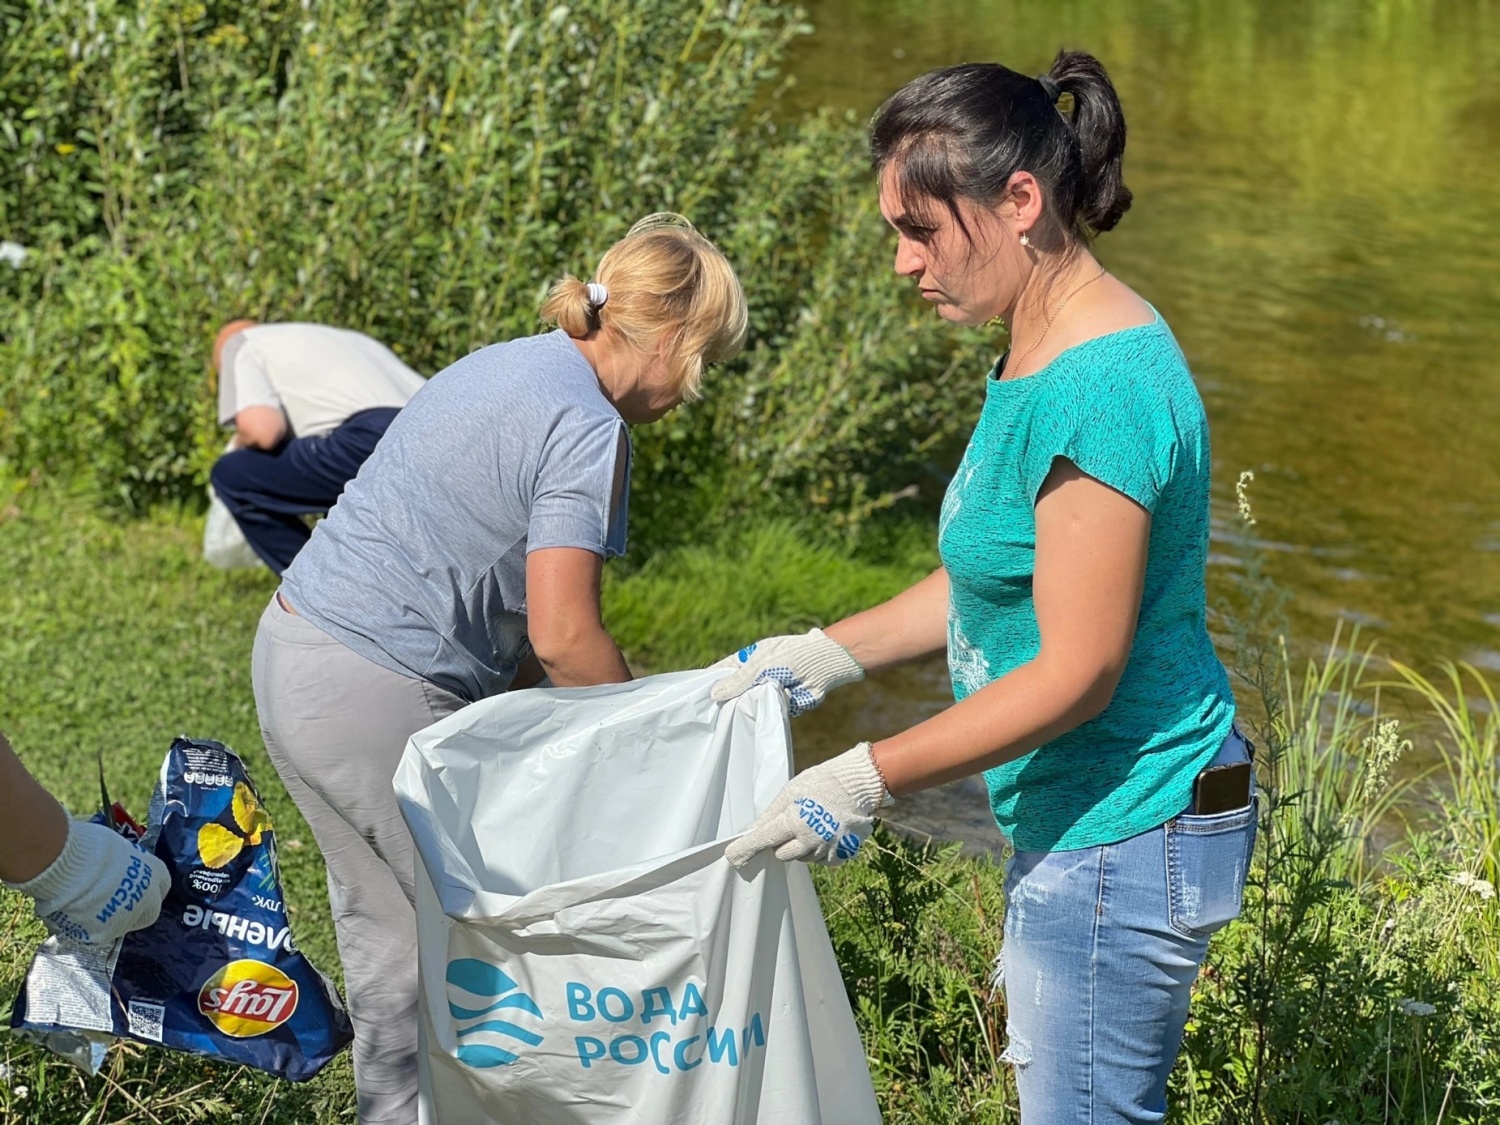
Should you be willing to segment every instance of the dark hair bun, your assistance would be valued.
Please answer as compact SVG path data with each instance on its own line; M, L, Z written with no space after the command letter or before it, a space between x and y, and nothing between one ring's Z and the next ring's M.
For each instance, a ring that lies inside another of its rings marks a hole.
M1122 164L1126 140L1126 124L1116 91L1102 64L1089 53L1063 50L1057 55L1047 74L1062 92L1073 96L1071 123L1079 144L1083 178L1077 201L1079 216L1090 229L1100 232L1112 230L1131 205L1133 195L1123 182Z
M997 64L964 64L923 74L894 93L876 112L870 131L871 159L878 174L894 162L900 194L908 213L918 217L935 204L944 207L967 232L958 202L961 198L987 206L999 199L1015 172L1029 171L1041 182L1048 207L1047 219L1066 240L1083 240L1114 227L1130 206L1131 194L1121 179L1126 127L1118 97L1101 63L1084 52L1060 51L1046 75L1033 78ZM1063 111L1057 103L1063 94L1071 98L1071 110Z

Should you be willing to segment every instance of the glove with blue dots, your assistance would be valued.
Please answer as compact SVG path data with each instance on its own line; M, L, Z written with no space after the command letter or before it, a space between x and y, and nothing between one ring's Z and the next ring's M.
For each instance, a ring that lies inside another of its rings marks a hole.
M750 645L714 666L734 668L734 674L725 677L713 686L712 697L716 702L727 703L760 683L771 682L781 685L788 697L790 714L794 717L819 705L830 689L864 678L864 670L845 648L815 627L805 634L770 637Z
M45 871L25 883L4 885L34 898L36 914L52 933L80 942L98 945L113 943L128 932L154 924L171 883L168 870L161 860L101 824L72 820L62 852Z
M777 859L785 861L801 860L837 865L853 857L871 832L875 810L893 801L872 758L870 743L863 743L794 777L743 835L728 844L725 855L733 865L740 868L761 852L772 848Z

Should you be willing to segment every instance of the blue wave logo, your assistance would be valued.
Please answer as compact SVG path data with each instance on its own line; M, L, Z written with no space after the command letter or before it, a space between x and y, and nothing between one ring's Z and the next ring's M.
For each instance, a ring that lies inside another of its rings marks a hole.
M446 974L450 1015L459 1024L457 1057L460 1062L477 1070L516 1063L518 1045L539 1046L543 1041L541 1034L503 1018L489 1018L498 1013L522 1013L541 1019L543 1014L534 1000L520 989L518 983L498 967L476 959L462 958L449 963ZM489 1042L463 1042L472 1035L499 1040L507 1046Z

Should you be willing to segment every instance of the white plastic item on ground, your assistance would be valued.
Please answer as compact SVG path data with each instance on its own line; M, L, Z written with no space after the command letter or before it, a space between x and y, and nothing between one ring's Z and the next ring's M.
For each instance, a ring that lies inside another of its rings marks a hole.
M264 565L246 540L234 517L210 486L208 490L209 504L204 533L203 552L206 561L217 568L228 570L257 568Z
M710 669L591 689L521 691L475 703L412 737L395 778L398 800L417 843L422 1125L750 1125L867 1125L880 1119L864 1054L808 871L764 855L738 872L723 858L724 847L777 793L790 774L790 743L784 696L769 684L721 707L708 694L723 671Z

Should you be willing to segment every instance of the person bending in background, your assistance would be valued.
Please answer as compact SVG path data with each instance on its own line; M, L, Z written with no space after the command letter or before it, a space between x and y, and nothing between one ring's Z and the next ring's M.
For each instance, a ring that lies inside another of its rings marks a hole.
M324 855L351 1020L359 1119L362 1125L412 1125L417 1119L417 981L414 844L396 803L391 781L410 735L474 701L527 684L544 673L562 687L627 682L632 674L601 621L600 585L603 562L625 550L630 460L629 425L653 423L695 392L706 366L738 353L748 324L745 299L729 261L683 219L662 215L641 222L604 255L590 284L569 277L555 285L541 311L559 330L485 347L437 374L412 400L284 578L261 618L252 656L253 685L265 746Z
M0 733L0 879L6 888L34 898L36 914L51 932L76 941L104 945L155 922L171 882L164 862L105 826L70 818L61 805L26 769L4 735Z
M287 568L310 537L305 515L327 513L364 463L400 408L424 385L424 379L380 342L355 331L307 323L264 324L236 319L220 330L214 348L221 425L234 425L233 449L219 458L211 472L212 489L234 517L251 548L278 575Z

